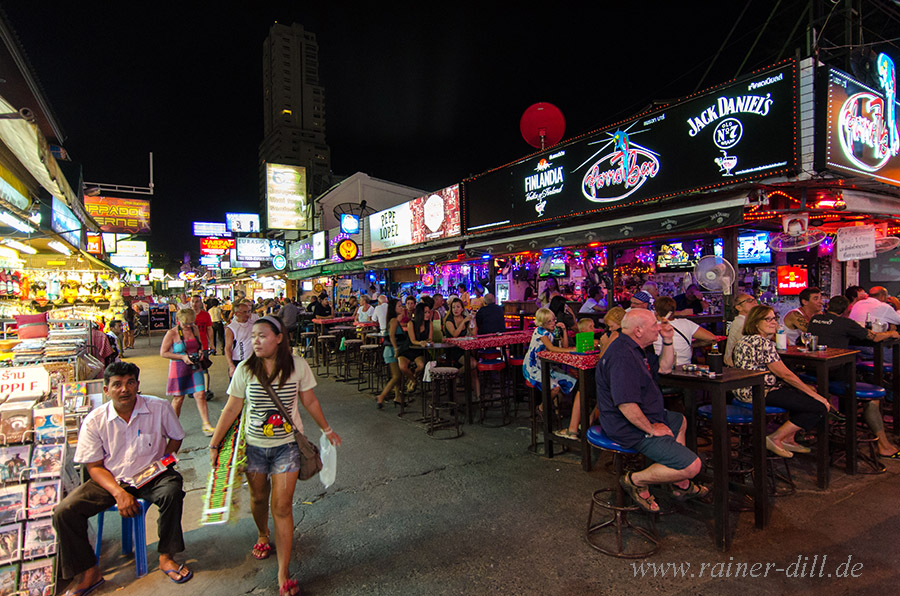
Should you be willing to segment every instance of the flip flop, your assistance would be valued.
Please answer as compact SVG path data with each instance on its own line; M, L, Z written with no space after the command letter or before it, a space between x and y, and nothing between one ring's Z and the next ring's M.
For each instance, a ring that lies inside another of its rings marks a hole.
M188 569L187 575L182 575L182 571L185 565L181 564L177 570L165 570L161 568L159 570L165 574L172 582L179 584L185 583L191 579L193 575L192 571ZM169 575L171 573L176 573L180 576L178 580Z
M301 593L299 583L293 579L289 579L283 584L279 588L279 596L300 596ZM296 589L296 592L293 591Z
M894 453L889 455L879 454L879 457L887 459L900 460L900 451L898 451Z
M270 543L263 543L259 542L254 545L251 551L251 555L258 560L263 560L268 558L275 551L274 546ZM258 551L262 554L258 555L252 551Z
M69 594L72 596L86 596L94 591L105 583L105 579L101 577L102 578L89 587L78 590L72 591L68 591L64 594Z

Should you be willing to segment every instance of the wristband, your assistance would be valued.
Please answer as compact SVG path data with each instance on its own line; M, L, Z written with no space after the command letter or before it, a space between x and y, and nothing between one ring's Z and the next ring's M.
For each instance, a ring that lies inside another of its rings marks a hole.
M321 429L324 434L329 434L335 432L330 428L332 427L329 427L325 429Z
M673 345L673 342L663 342L661 343L665 346L669 346Z

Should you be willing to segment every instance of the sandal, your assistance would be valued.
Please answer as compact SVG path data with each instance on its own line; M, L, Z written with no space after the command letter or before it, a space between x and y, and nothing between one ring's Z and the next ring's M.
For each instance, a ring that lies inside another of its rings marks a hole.
M888 459L892 459L896 460L900 459L900 451L895 452L895 453L887 455L883 454L879 454L880 459L881 458Z
M269 542L264 543L258 542L252 546L251 555L258 560L263 560L268 558L274 551L274 545ZM264 538L269 539L268 535L264 536L259 536L260 539Z
M291 579L282 584L279 588L279 596L301 596L301 592L300 587L297 581Z
M640 495L641 491L646 490L649 494L649 487L642 487L635 484L632 479L632 472L628 472L619 479L621 486L627 491L638 506L645 511L651 513L658 513L660 509L654 497L651 493L646 498Z
M689 485L685 488L681 488L673 484L671 486L673 498L679 501L684 501L697 498L702 499L708 496L711 490L706 486L689 481Z

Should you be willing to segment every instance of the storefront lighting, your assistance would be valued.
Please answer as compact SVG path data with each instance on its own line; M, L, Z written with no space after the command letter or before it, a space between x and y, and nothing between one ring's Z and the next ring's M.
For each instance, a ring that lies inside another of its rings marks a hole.
M72 254L71 250L60 242L54 240L49 242L48 243L48 247L64 255L69 256Z
M37 211L36 211L29 216L29 220L34 223L34 224L39 226L42 220L41 212Z
M22 243L18 241L11 239L5 239L2 243L7 246L28 254L32 255L37 253L37 250L30 246Z
M26 233L31 233L35 231L35 228L8 212L2 211L0 214L0 221L21 232Z

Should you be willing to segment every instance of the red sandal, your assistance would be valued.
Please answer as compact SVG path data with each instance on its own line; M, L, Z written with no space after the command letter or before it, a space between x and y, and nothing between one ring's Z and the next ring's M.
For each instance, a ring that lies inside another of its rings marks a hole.
M279 588L279 592L280 596L301 596L301 592L300 587L297 581L291 579L282 584Z
M263 560L268 558L273 553L275 549L273 544L269 542L266 543L258 542L253 547L251 552L252 556L258 560ZM263 536L259 537L262 538ZM268 538L267 536L264 537Z

